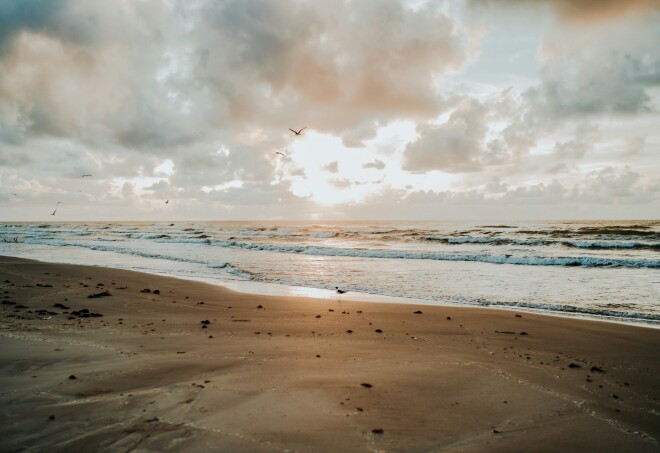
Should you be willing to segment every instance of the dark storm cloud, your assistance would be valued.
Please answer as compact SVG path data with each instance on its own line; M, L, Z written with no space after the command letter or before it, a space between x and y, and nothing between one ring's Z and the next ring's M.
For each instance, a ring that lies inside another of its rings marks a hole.
M18 32L25 29L39 31L46 29L54 23L54 19L59 11L61 10L68 0L3 0L0 4L0 53L7 41L11 39Z

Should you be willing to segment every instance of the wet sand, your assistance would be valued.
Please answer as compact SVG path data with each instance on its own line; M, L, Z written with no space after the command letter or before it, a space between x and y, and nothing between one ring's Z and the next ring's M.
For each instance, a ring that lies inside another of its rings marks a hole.
M0 256L0 451L45 451L318 452L539 451L660 452L660 329L497 310L350 302L344 299L328 300L245 295L207 284L113 269L44 263Z

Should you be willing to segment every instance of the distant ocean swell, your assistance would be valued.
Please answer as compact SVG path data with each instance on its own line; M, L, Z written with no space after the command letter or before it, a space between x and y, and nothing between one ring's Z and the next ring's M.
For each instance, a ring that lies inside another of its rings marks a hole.
M504 255L464 254L449 254L445 253L370 249L352 249L324 247L247 243L231 241L213 241L210 245L225 247L231 247L252 250L298 253L313 255L358 257L365 258L438 260L447 261L473 261L496 264L532 265L543 266L574 266L599 267L660 268L660 260L640 259L613 259L601 257L541 257L537 256L523 257Z
M660 260L611 258L586 256L580 257L560 257L522 256L483 254L473 254L407 251L403 250L390 250L287 245L264 244L244 242L185 239L179 241L175 240L171 241L231 248L237 248L247 250L292 253L323 256L386 259L428 260L451 261L465 261L502 264L540 266L601 267L650 268L660 268ZM36 243L55 246L74 246L87 248L92 250L107 251L129 254L150 258L165 259L202 264L208 263L183 258L143 252L128 248L90 243L43 240L28 240L29 243Z

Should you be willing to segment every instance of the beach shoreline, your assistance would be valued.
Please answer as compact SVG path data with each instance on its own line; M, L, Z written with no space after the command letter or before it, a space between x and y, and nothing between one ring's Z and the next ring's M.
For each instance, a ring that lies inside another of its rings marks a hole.
M160 451L566 451L657 451L660 447L660 356L660 336L654 327L487 308L402 304L246 294L211 284L111 268L48 263L0 256L0 264L2 391L1 450Z
M592 312L588 310L582 311L575 307L569 307L565 310L561 310L556 307L540 308L521 305L503 303L499 305L487 304L481 305L465 302L445 302L432 299L423 299L350 291L340 296L333 290L319 288L246 280L230 280L219 278L207 278L188 275L174 275L155 270L145 270L125 269L130 271L194 282L198 282L220 287L243 294L260 296L295 297L330 300L335 299L350 302L364 302L443 307L456 307L486 309L503 310L573 319L579 319L660 329L660 321L651 318L639 317L626 317L614 315L605 315L596 310ZM82 265L77 262L34 260L41 262L57 265ZM92 266L122 270L120 266L106 263ZM32 260L34 258L10 255L5 256L14 258Z

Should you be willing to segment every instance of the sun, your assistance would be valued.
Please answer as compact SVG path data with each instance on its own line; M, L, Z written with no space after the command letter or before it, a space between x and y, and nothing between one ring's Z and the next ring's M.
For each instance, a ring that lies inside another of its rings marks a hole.
M339 137L310 131L306 131L287 148L286 170L291 176L291 190L296 196L307 197L320 204L327 206L344 203L357 202L364 199L368 194L374 190L374 175L362 167L364 161L368 160L368 154L362 149L349 148L344 145Z

